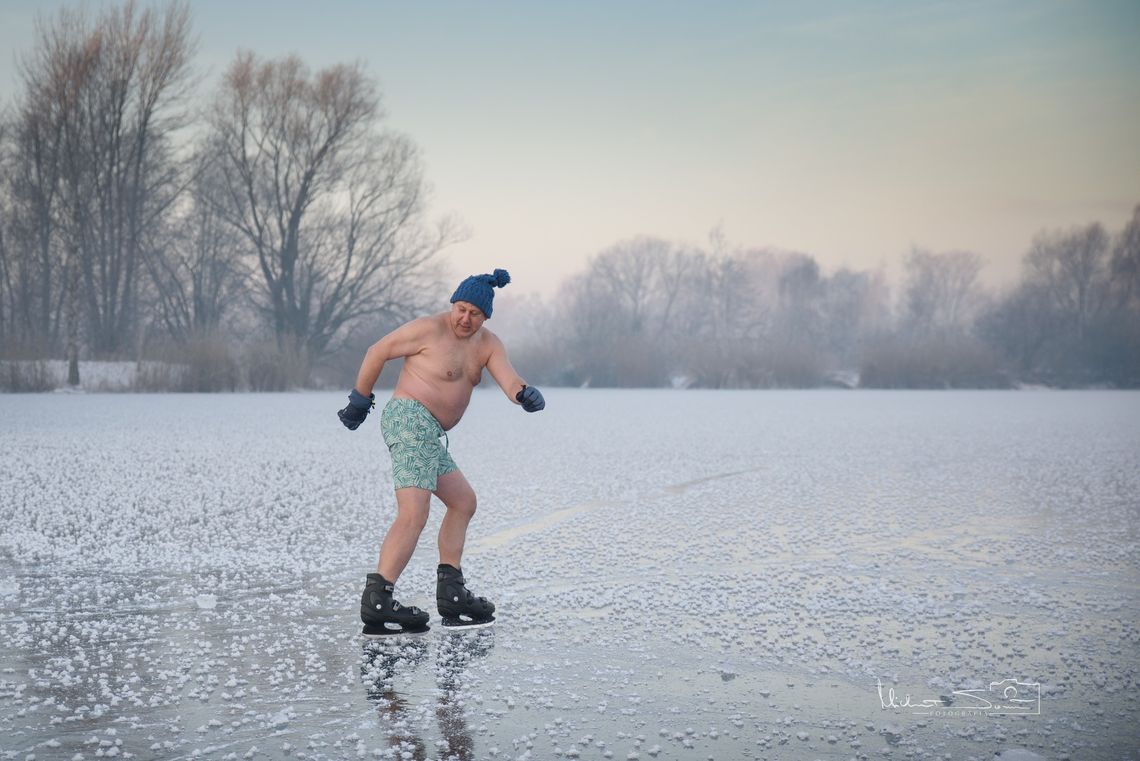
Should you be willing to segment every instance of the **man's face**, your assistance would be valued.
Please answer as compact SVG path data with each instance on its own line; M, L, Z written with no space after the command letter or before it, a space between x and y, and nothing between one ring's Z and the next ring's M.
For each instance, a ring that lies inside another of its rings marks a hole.
M460 338L470 337L479 330L486 318L480 309L468 302L462 301L457 301L452 304L450 317L452 329L456 336Z

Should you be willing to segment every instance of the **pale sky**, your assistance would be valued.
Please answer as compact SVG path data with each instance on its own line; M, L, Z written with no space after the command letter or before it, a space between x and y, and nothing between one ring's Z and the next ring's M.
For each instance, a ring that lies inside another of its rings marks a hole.
M776 247L813 254L825 269L896 267L913 244L935 251L967 249L983 255L991 284L1011 281L1035 232L1099 221L1116 233L1140 198L1140 2L1029 0L1025 2L748 2L398 3L373 0L202 0L191 4L205 94L241 47L271 58L295 51L314 68L359 59L380 82L391 127L408 134L422 150L435 215L452 212L466 221L471 237L445 253L455 277L505 267L514 277L513 293L553 294L564 277L584 269L587 259L617 241L643 234L701 246L717 224L735 246ZM31 43L35 12L54 13L59 0L0 0L0 96L7 103L16 89L15 60Z

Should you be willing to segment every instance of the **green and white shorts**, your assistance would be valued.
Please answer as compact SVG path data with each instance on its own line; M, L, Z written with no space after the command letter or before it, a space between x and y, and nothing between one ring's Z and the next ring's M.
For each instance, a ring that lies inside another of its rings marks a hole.
M394 487L398 489L412 487L435 491L438 477L459 469L440 439L446 435L439 423L423 404L413 399L392 398L383 409L381 420L381 430L391 456Z

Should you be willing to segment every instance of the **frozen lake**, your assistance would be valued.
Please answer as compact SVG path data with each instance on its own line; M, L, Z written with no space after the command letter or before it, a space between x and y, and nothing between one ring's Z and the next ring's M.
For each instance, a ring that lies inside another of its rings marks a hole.
M1140 758L1140 552L1140 394L1121 392L757 392L546 390L547 411L527 416L490 389L477 392L467 416L450 435L450 450L481 498L463 565L472 590L497 602L499 623L490 631L442 633L433 602L439 503L396 595L432 613L430 634L368 647L357 639L359 594L396 507L377 416L350 433L335 418L345 394L207 395L1 395L0 405L0 758L80 758L735 759L1095 759Z

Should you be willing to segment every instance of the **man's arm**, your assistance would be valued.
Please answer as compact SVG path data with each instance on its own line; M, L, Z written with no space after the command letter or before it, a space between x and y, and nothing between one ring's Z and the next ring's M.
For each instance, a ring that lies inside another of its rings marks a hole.
M372 391L386 361L393 358L415 354L421 351L432 327L431 318L420 318L404 325L380 339L367 350L357 377L356 383L349 395L349 405L337 412L343 425L350 430L356 430L372 409L374 402Z
M487 370L509 399L514 403L519 403L516 397L526 384L513 367L508 359L506 350L501 340L496 335L488 332L488 339L491 345L491 351L486 364Z
M535 412L544 409L545 403L541 393L536 388L527 385L525 381L519 376L509 361L505 348L499 338L492 333L488 333L491 344L491 351L486 366L492 376L503 391L512 402L521 405L526 412Z
M410 356L419 353L423 348L432 324L431 318L419 318L403 325L386 335L371 346L366 352L357 376L355 390L363 396L369 396L386 362L391 359Z

